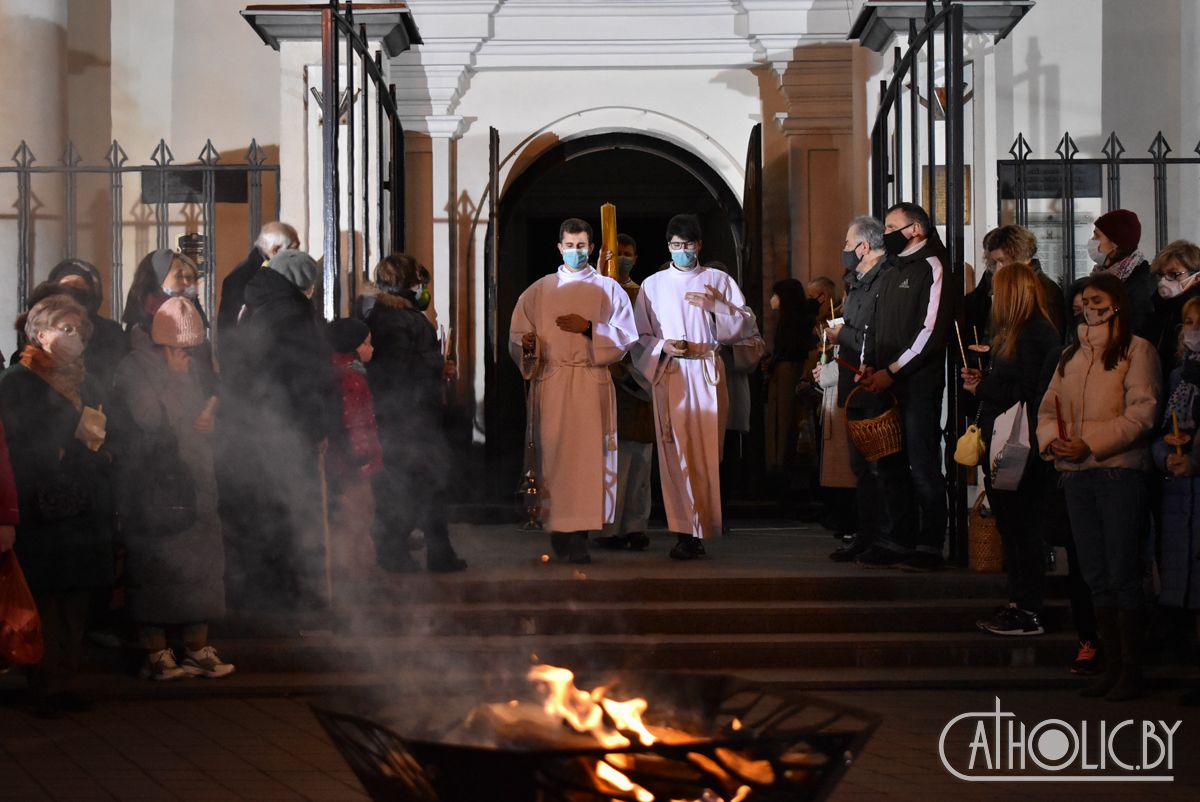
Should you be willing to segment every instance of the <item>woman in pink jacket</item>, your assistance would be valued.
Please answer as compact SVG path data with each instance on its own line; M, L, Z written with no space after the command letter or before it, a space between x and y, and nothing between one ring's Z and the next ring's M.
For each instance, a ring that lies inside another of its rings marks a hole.
M1119 279L1111 274L1093 274L1083 290L1085 323L1078 327L1078 342L1066 348L1039 407L1037 440L1045 459L1052 459L1062 475L1069 515L1083 574L1093 594L1100 639L1107 656L1105 673L1081 692L1086 696L1104 696L1113 701L1132 699L1141 694L1140 657L1143 632L1140 543L1149 530L1148 475L1153 468L1148 443L1158 415L1161 376L1158 356L1149 341L1132 334L1132 316L1127 294Z

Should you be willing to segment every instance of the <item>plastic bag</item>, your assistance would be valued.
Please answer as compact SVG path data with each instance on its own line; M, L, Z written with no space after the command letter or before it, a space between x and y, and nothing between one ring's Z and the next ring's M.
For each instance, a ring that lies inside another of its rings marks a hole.
M44 650L41 621L37 608L15 554L10 551L0 555L0 662L16 665L34 665L41 661Z

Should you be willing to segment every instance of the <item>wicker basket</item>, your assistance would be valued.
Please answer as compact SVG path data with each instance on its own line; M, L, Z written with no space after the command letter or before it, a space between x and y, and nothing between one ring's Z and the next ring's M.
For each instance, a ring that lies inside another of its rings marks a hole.
M900 452L902 448L902 426L899 405L894 395L889 394L893 405L879 416L860 420L852 420L847 415L847 425L850 438L856 448L866 461L876 461ZM859 386L854 388L846 399L845 405L848 411L851 398L863 388Z
M1003 547L1001 535L993 512L983 506L986 495L981 491L969 515L968 536L969 568L973 571L981 573L998 573L1003 571Z

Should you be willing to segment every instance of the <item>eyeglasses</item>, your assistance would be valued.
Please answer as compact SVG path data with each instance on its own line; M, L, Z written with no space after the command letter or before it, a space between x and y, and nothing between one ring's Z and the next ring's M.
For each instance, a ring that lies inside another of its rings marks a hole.
M79 327L69 324L56 324L54 327L55 330L61 333L69 336L76 335L80 333Z
M1171 272L1165 272L1161 274L1164 278L1173 281L1179 281L1191 275L1190 271L1184 270Z
M697 241L669 241L667 244L670 251L689 250L694 250L697 245Z

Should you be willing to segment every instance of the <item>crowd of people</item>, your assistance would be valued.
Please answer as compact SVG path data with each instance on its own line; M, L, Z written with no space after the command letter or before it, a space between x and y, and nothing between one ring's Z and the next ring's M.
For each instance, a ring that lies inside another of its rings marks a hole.
M1087 249L1095 269L1064 292L1038 263L1036 236L1011 224L989 231L982 241L987 270L958 307L944 251L924 209L900 202L881 221L862 216L849 223L842 255L847 290L840 316L825 323L811 313L797 331L781 313L774 350L796 363L813 362L812 384L838 401L821 405L822 450L822 485L825 463L848 457L855 479L856 534L829 556L865 567L929 571L941 568L947 523L941 435L946 391L963 393L965 416L946 427L961 433L970 420L982 454L961 464L981 467L983 491L1001 536L1009 602L978 622L979 629L1000 636L1042 635L1048 550L1066 547L1072 615L1081 642L1072 672L1098 675L1082 693L1121 701L1139 696L1150 610L1184 610L1195 626L1200 603L1200 520L1194 518L1197 464L1193 449L1200 394L1200 248L1187 241L1173 241L1151 262L1138 250L1142 226L1133 211L1118 209L1097 217ZM887 457L867 459L853 439L837 441L848 420L881 420L891 407L898 411L902 439ZM795 378L776 371L777 393L791 395ZM960 375L946 387L946 353L956 356ZM798 288L776 285L781 311ZM835 518L826 525L843 532L849 525Z
M986 271L961 305L945 249L923 208L899 202L880 220L858 216L848 225L841 257L845 280L778 281L769 299L774 331L769 352L741 289L719 263L701 261L703 233L695 215L675 215L666 228L667 263L639 284L632 279L639 246L625 234L596 263L616 265L615 280L596 270L594 230L577 217L560 224L561 265L522 293L512 314L508 350L527 383L530 439L524 470L555 560L590 563L589 542L608 549L646 550L653 458L657 459L673 560L705 557L705 541L723 532L721 469L725 449L749 430L750 375L767 380L766 463L785 493L794 488L800 454L813 449L833 528L846 541L830 558L871 569L938 570L944 566L947 508L942 440L945 394L962 392L966 415L982 434L982 488L1002 536L1010 602L978 623L995 636L1041 635L1048 545L1066 547L1074 622L1081 641L1074 672L1099 674L1084 693L1119 700L1137 697L1150 604L1200 610L1198 463L1191 448L1200 416L1200 247L1176 240L1150 261L1139 252L1140 224L1133 212L1119 209L1098 217L1088 249L1096 268L1065 292L1039 266L1032 232L1006 225L983 237ZM350 317L325 324L311 301L321 274L290 225L266 224L249 256L223 281L214 337L197 292L202 270L179 251L154 250L138 264L119 325L101 315L101 275L85 261L64 260L33 291L17 326L20 346L0 380L0 414L7 454L0 453L0 551L16 550L42 618L46 656L29 674L38 712L53 716L85 705L69 688L85 629L110 625L112 588L122 588L124 619L144 654L140 675L154 681L233 673L208 639L208 622L234 608L315 609L331 603L336 576L421 570L411 553L423 542L427 571L456 572L467 567L450 542L446 499L454 464L444 426L448 388L457 370L431 314L429 272L405 253L384 257ZM898 432L894 446L877 453L855 439L861 425L886 419ZM960 355L959 374L947 388L946 353Z
M208 622L225 615L227 602L237 608L314 609L329 605L338 577L360 577L363 570L420 571L410 552L422 534L430 572L461 571L467 566L450 544L444 501L449 469L448 445L439 439L446 378L455 375L429 316L429 273L403 253L384 258L361 315L325 324L311 302L320 272L292 227L275 221L264 226L251 253L223 282L215 342L196 290L203 273L187 255L163 248L145 255L132 280L120 324L103 316L101 276L94 266L73 258L58 264L32 292L17 325L19 348L0 380L0 420L4 432L0 487L6 519L0 530L0 552L15 552L40 615L45 655L28 671L35 712L52 717L87 705L71 688L86 630L142 649L141 676L150 680L227 676L235 670L208 640Z

